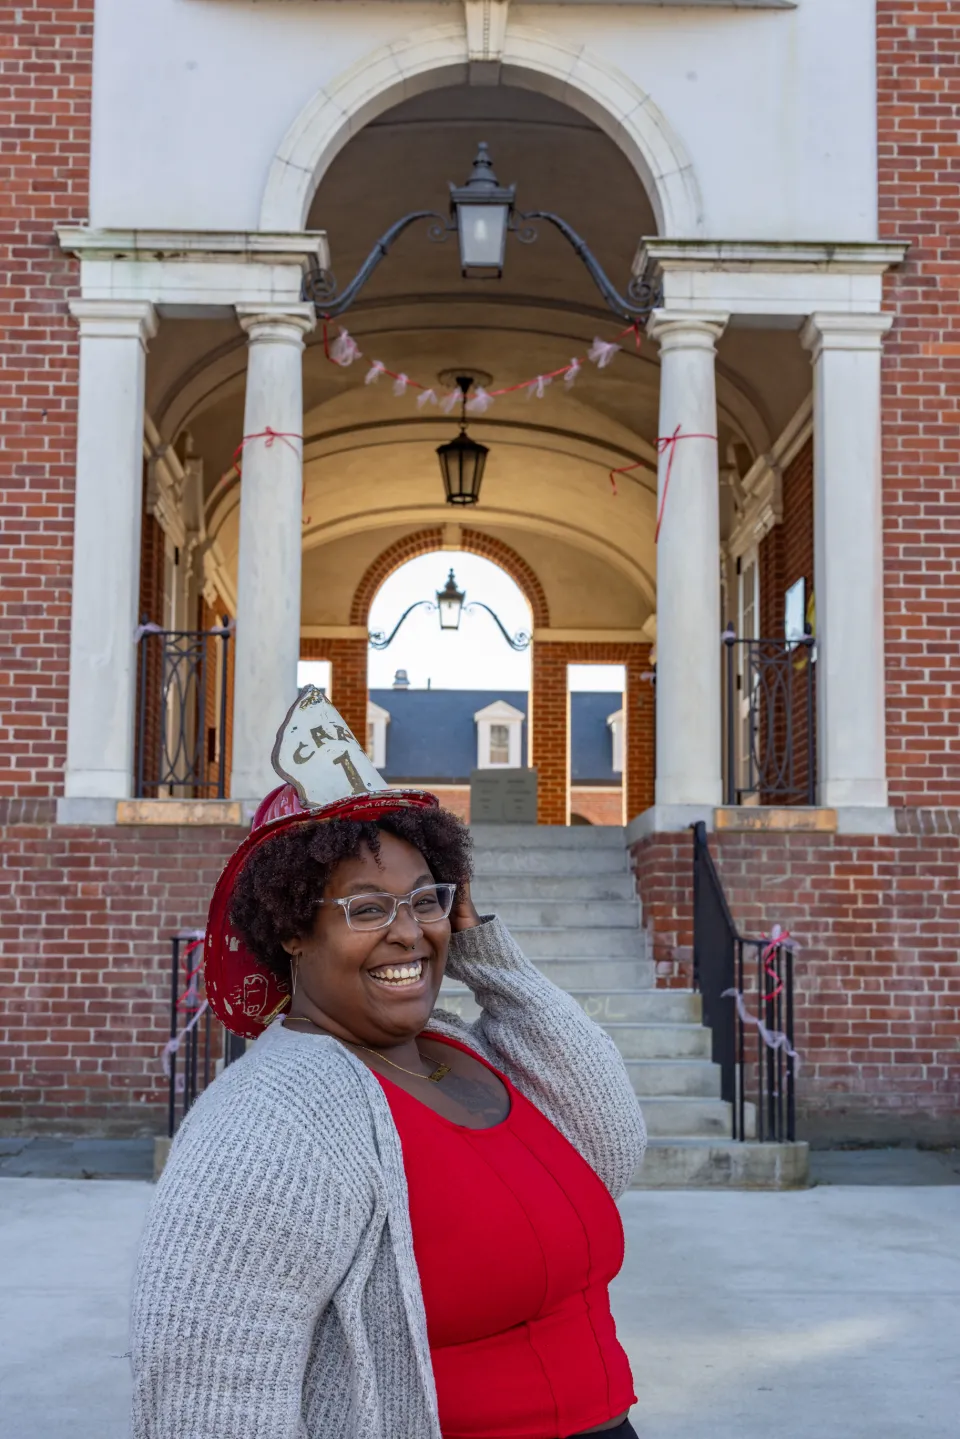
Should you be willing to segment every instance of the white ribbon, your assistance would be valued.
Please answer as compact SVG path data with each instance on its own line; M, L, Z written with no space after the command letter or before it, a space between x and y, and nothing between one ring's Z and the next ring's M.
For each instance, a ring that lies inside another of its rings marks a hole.
M564 383L567 388L572 387L582 367L579 359L575 357L572 360L564 378Z
M383 363L378 360L373 360L365 378L365 384L369 385L377 382L380 376L385 370Z
M768 1029L762 1021L748 1010L742 993L735 989L729 989L721 994L723 998L730 997L734 999L742 1023L755 1026L764 1042L768 1047L774 1050L782 1049L794 1061L795 1073L799 1073L800 1065L800 1056L791 1046L788 1038L784 1033Z
M338 335L330 345L329 350L330 358L337 364L343 367L348 367L357 359L362 358L362 354L356 342L345 329L340 328Z
M549 376L542 375L538 375L534 381L528 386L527 390L528 398L534 398L543 399L545 394L545 389L553 382Z
M440 407L443 413L450 414L460 402L462 398L462 391L455 389L448 392L440 402Z
M605 341L596 336L588 353L588 359L596 364L600 370L609 365L621 348L619 345Z
M154 622L145 622L137 627L134 633L134 643L137 644L145 635L152 634L163 633L162 627Z
M183 1041L189 1033L197 1024L200 1018L208 1007L208 1001L204 1000L182 1032L175 1038L169 1040L164 1047L161 1057L164 1074L169 1079L171 1071L171 1058L178 1052Z
M478 386L473 396L468 402L466 408L469 413L478 415L486 413L493 405L494 399L482 386Z
M393 385L393 394L397 397L402 397L405 393L409 383L407 374L401 372L395 379Z
M436 406L438 402L436 392L431 388L423 391L417 398L417 408L422 411L426 406L431 404Z

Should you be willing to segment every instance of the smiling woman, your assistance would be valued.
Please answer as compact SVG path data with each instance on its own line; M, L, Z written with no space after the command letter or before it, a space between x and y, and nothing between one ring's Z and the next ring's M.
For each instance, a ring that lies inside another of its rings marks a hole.
M643 1123L625 1066L610 1038L527 961L496 916L480 917L470 896L470 834L431 794L387 789L328 700L306 689L288 712L273 751L278 772L312 738L296 779L266 797L249 836L217 882L205 943L207 997L229 1028L259 1041L206 1091L179 1130L148 1221L136 1281L133 1319L134 1439L524 1439L554 1439L600 1432L627 1439L634 1383L611 1316L608 1287L623 1263L623 1232L614 1200L629 1184L644 1147ZM482 1014L470 1025L436 1007L445 973L471 987ZM344 792L351 764L365 786Z

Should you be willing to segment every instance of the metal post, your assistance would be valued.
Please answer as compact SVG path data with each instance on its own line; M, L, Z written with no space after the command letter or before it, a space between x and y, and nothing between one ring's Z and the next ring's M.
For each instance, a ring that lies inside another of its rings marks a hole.
M785 1004L786 1032L791 1050L794 1048L794 1001L793 978L793 948L787 947L785 953ZM786 1137L788 1142L795 1142L796 1136L795 1071L793 1055L788 1053L786 1081L787 1122Z
M814 639L811 635L806 638L807 652L807 774L808 805L816 806L816 767L815 698Z
M170 1040L176 1040L178 1013L177 1009L179 968L179 936L173 936L172 943L171 1017ZM176 1126L176 1068L177 1058L175 1050L170 1056L170 1066L168 1108L168 1136L172 1141Z
M746 1140L745 1079L745 1048L744 1025L737 1006L736 1012L737 1058L737 1105L734 1138L742 1141ZM739 994L743 995L744 983L744 961L743 957L744 943L742 939L737 939L736 986Z
M221 637L222 651L220 712L218 746L219 755L218 763L217 799L223 799L226 794L226 745L227 729L229 642L230 637L228 616L223 616L221 622L224 633Z
M137 732L137 768L135 793L137 797L144 797L144 760L146 725L147 695L147 635L142 633L139 641L140 651L140 677L138 703ZM141 616L141 627L147 623L147 616Z
M727 729L726 742L727 748L726 803L731 806L736 803L736 732L735 717L736 705L735 682L735 654L736 636L732 624L728 624L723 636L723 641L726 648L727 694Z

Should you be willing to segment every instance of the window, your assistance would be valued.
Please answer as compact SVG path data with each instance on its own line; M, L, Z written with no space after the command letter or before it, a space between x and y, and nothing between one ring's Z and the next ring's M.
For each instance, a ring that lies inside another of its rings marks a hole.
M490 729L490 745L489 756L491 766L500 765L508 765L510 760L509 743L510 731L508 726L504 724L491 724Z
M374 766L381 771L387 767L387 728L391 717L389 711L372 701L368 701L367 712L367 722L366 751Z
M523 766L522 733L525 716L523 711L500 699L474 714L474 718L477 725L477 769L503 768L518 769Z
M614 773L622 774L624 767L623 755L624 745L624 710L622 708L608 716L606 722L611 732L612 750L612 768Z

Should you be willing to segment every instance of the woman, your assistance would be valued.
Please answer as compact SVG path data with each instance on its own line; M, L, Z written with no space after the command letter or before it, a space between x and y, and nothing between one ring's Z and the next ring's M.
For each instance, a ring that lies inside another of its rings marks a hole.
M273 763L294 786L273 793L216 888L206 940L206 984L211 1004L232 1030L261 1038L203 1095L181 1127L149 1216L137 1273L133 1312L134 1435L141 1439L548 1439L591 1433L624 1439L635 1434L625 1415L635 1398L628 1362L617 1341L606 1289L622 1263L622 1227L613 1201L629 1184L645 1143L642 1119L625 1069L610 1039L524 958L498 919L479 916L470 898L469 833L429 795L387 790L332 707L314 690L295 703L279 734ZM444 972L470 986L483 1009L474 1025L434 1010Z

